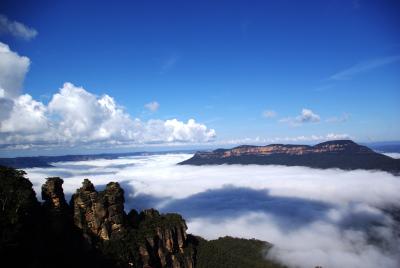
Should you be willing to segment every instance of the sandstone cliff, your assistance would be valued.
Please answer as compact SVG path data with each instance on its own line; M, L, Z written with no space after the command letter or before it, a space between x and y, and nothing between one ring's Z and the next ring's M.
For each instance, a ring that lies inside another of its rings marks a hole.
M247 164L270 165L303 166L318 168L364 169L372 169L388 171L397 174L400 172L400 160L391 158L387 156L377 153L365 146L360 145L350 140L335 140L318 144L314 146L302 145L294 145L274 144L263 146L254 146L244 145L229 149L219 149L209 152L198 152L191 158L180 163L182 165L209 165L232 164Z
M84 236L90 244L104 251L109 251L110 245L118 244L120 239L124 240L122 245L130 244L129 246L133 251L138 250L138 257L135 258L135 252L128 252L124 258L125 263L121 263L122 266L139 266L146 265L152 267L174 267L178 268L193 267L195 259L194 251L190 245L188 245L185 221L178 215L173 214L161 215L154 209L144 211L139 214L135 211L131 211L129 218L124 210L124 192L118 183L113 182L109 183L103 191L97 192L94 186L89 180L85 179L81 188L80 187L72 197L70 205L73 210L73 217L75 226L82 230ZM132 241L126 239L130 237ZM55 192L52 196L57 195Z
M126 216L124 209L124 193L118 183L109 183L104 191L100 192L96 191L93 184L87 179L85 179L81 188L78 189L71 199L71 205L73 212L74 224L81 229L88 239L94 239L109 240L112 235L123 230L125 227L124 223Z

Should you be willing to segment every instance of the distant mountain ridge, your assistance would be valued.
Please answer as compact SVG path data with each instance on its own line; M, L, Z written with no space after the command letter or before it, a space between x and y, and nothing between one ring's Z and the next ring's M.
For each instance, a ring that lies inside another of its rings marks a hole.
M316 168L338 168L350 170L356 169L381 170L396 173L400 173L400 160L396 159L380 154L365 146L360 145L350 140L334 140L317 144L313 146L305 145L296 145L274 144L263 146L242 145L231 149L219 149L209 152L198 152L191 158L180 163L180 165L207 165L238 164L278 165L295 166L304 166Z
M144 152L130 152L128 153L108 153L98 154L76 155L50 156L38 156L26 157L4 158L0 158L0 165L5 166L16 168L22 168L45 167L52 167L51 163L58 162L81 161L93 160L98 159L115 159L119 157L129 156L133 156L148 155L152 153Z

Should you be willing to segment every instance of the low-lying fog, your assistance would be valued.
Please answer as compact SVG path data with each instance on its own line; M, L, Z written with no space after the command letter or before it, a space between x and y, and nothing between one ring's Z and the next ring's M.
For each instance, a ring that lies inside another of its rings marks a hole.
M191 157L189 154L169 154L91 161L55 163L55 168L35 168L26 170L36 192L40 195L40 187L48 176L61 176L64 180L64 190L69 201L70 195L80 186L83 179L88 178L101 190L109 181L119 181L125 191L126 211L132 208L139 209L154 207L163 212L176 212L182 214L187 221L189 232L210 239L226 235L265 240L275 245L267 257L277 260L292 267L314 267L318 265L331 268L356 267L400 267L400 239L394 228L393 220L379 209L393 205L400 206L400 178L385 172L359 170L355 171L346 171L335 169L323 170L300 167L243 165L201 166L178 166L177 163Z

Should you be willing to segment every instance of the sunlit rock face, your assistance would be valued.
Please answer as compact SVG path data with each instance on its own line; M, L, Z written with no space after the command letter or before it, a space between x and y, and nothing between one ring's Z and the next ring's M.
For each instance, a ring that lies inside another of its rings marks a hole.
M43 206L48 209L54 212L58 212L60 213L68 209L68 205L65 199L65 198L62 186L63 182L62 178L56 177L49 177L51 178L47 178L46 182L42 187L42 198L44 202Z
M81 188L78 189L71 199L71 205L73 208L75 225L90 237L103 239L104 240L109 240L113 233L122 231L124 227L123 223L126 216L124 209L124 202L123 191L119 184L112 182L107 185L105 190L100 192L96 191L92 183L87 179L85 179Z
M140 264L152 267L166 267L187 268L194 267L195 255L194 249L188 244L186 231L187 227L185 222L180 215L172 214L160 215L159 212L153 209L143 211L139 214L135 211L131 211L128 216L124 210L124 192L118 183L113 182L109 183L103 191L97 192L92 184L89 180L85 179L82 185L71 198L71 206L73 210L73 217L75 226L82 230L84 236L92 246L97 246L108 241L115 244L120 239L129 244L133 248L137 248ZM131 252L133 256L135 252ZM135 237L130 240L130 237Z
M331 141L318 144L314 146L300 145L295 145L273 144L265 146L256 146L244 145L236 147L232 149L219 149L212 152L200 152L196 154L202 158L219 157L223 158L235 156L254 155L271 155L276 154L297 155L301 155L319 153L356 153L361 154L370 153L374 153L372 150L364 146L361 146L349 140L339 140L335 141Z
M400 171L400 160L396 159L377 153L365 146L360 145L350 140L336 140L318 144L314 146L302 145L291 145L275 144L264 146L254 146L244 145L229 149L220 149L209 152L197 152L192 158L180 163L182 165L204 165L227 164L247 164L270 165L303 166L318 168L364 169L374 169L387 171L398 174Z

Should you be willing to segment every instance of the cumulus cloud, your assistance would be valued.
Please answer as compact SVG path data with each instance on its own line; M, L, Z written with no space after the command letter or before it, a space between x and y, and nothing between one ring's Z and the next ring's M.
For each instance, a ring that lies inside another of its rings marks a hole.
M100 146L127 146L149 144L164 144L196 142L202 143L212 141L216 135L215 130L209 128L203 124L198 123L193 119L183 122L176 119L143 121L138 118L133 118L110 96L106 94L98 96L84 89L67 82L60 88L58 93L54 94L47 105L34 99L28 94L21 95L22 85L30 64L29 58L21 56L10 50L9 46L0 42L0 145L9 149L54 146L75 146L79 145ZM156 101L145 105L152 111L156 111L159 105Z
M275 111L271 110L266 110L262 113L263 117L268 118L273 118L277 116L277 113Z
M0 43L0 98L14 98L20 95L25 76L29 69L30 62L29 58L23 56L19 56L17 53L10 50L9 46L1 42Z
M150 112L154 112L158 110L160 106L158 102L156 101L155 101L145 104L145 108L149 110Z
M299 123L315 122L319 122L320 120L320 116L314 113L309 109L302 109L301 115L300 115L296 117L296 121L301 122Z
M398 267L400 263L398 254L400 242L395 232L393 219L380 208L399 204L400 179L386 172L361 170L349 171L334 169L321 170L302 167L221 165L223 166L179 166L175 164L192 156L189 154L165 154L163 155L143 156L76 162L55 163L53 168L36 168L26 170L38 194L46 176L60 176L65 178L64 188L68 197L80 186L83 179L88 177L100 188L111 180L119 181L125 189L126 209L155 207L164 212L179 212L186 218L190 232L211 239L226 235L260 239L273 243L274 247L267 256L292 267L313 267L317 266L337 268L348 267Z
M58 93L54 95L48 105L49 111L53 114L57 115L59 119L57 123L58 127L58 135L67 142L86 142L110 140L135 140L137 133L135 133L135 121L117 105L113 98L107 95L99 97L87 91L81 87L77 87L70 83L65 83Z
M304 123L316 123L320 121L320 117L319 115L314 113L313 111L309 109L303 108L300 115L297 116L293 118L294 117L289 117L281 119L280 122L284 123L288 123L289 125L296 126L302 125Z
M30 40L37 36L38 32L36 30L21 23L16 21L12 21L8 19L5 15L0 15L0 34L9 34L15 37L24 39L25 40Z
M24 134L39 133L48 128L49 123L46 115L47 107L40 102L33 100L31 96L26 94L20 96L13 100L9 108L10 110L8 117L0 122L0 133L11 133Z
M216 134L214 129L208 129L205 125L198 123L193 119L189 119L186 123L176 119L166 120L155 120L143 121L137 118L133 118L108 95L97 96L85 90L70 83L65 83L58 93L54 94L51 100L47 106L40 102L34 100L27 94L17 97L13 102L13 107L8 117L2 120L0 126L0 133L3 138L2 144L44 144L62 146L72 146L83 144L106 143L115 146L126 144L159 144L170 143L207 142L213 140Z
M10 50L9 46L0 42L0 145L10 148L28 148L32 147L88 145L99 146L127 146L143 144L163 144L197 142L208 142L214 139L216 135L215 130L207 128L204 124L197 123L193 118L184 123L176 119L143 121L138 118L133 118L110 96L106 94L98 96L84 89L67 82L60 88L58 93L54 94L47 105L34 99L28 94L21 95L22 85L30 64L29 58L21 56ZM154 112L160 106L156 101L145 105Z

